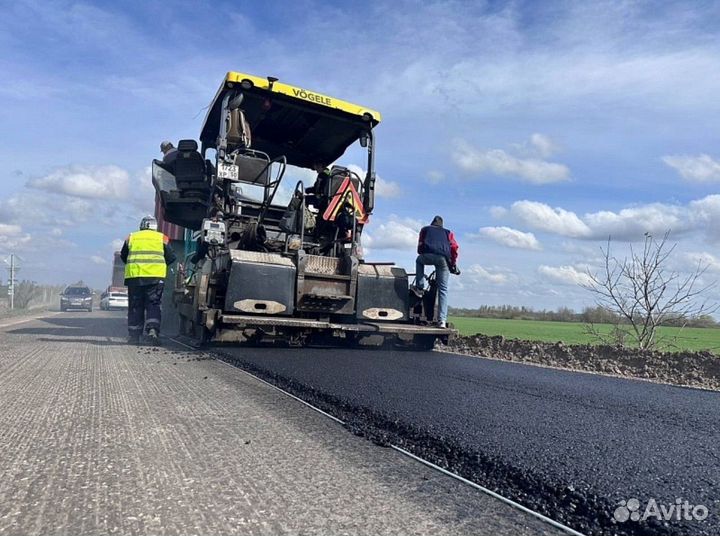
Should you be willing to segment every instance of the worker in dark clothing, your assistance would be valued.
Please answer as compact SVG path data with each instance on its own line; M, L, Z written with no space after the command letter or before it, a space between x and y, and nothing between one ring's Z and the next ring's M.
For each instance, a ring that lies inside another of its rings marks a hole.
M305 189L306 197L306 203L312 205L318 210L319 214L322 214L327 207L328 201L328 181L331 179L330 170L321 163L314 163L313 168L317 173L314 185Z
M353 204L348 202L345 202L342 207L335 220L335 224L338 229L337 239L343 241L350 241L352 238L352 234L354 230L355 216L355 208Z
M146 329L149 342L158 346L161 320L161 300L168 266L176 260L176 256L169 244L169 239L162 233L157 231L157 220L151 216L145 216L140 223L140 230L130 234L123 244L121 251L121 258L125 264L125 284L128 288L129 307L128 312L128 320L129 344L139 344L141 336Z
M421 298L424 291L425 278L424 271L425 266L430 265L435 266L435 273L438 290L438 326L442 328L447 327L448 300L447 302L449 273L460 275L457 266L459 247L451 230L443 228L443 219L439 216L435 216L430 225L422 228L419 235L416 264L416 276L415 283L410 289Z
M163 141L160 146L161 151L163 155L163 159L162 160L165 168L170 172L174 173L176 159L177 161L178 151L170 141Z

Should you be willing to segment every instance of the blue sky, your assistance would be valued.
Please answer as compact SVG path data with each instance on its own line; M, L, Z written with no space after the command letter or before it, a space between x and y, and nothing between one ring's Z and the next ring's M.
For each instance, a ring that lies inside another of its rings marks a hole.
M612 235L620 252L647 232L660 235L670 228L679 244L672 261L675 270L690 270L700 258L709 264L708 281L720 275L720 198L717 194L720 176L720 2L311 2L0 2L4 19L0 31L0 175L0 255L17 252L24 260L20 276L43 282L69 282L82 278L99 288L108 284L113 249L151 208L153 195L147 170L161 140L197 137L205 108L228 69L276 78L380 110L385 120L376 130L379 145L377 167L382 184L366 242L371 258L412 266L417 228L439 213L460 240L462 277L452 279L452 303L459 306L505 303L553 308L563 305L579 308L593 301L578 285L599 263L600 246ZM338 163L363 165L356 150Z

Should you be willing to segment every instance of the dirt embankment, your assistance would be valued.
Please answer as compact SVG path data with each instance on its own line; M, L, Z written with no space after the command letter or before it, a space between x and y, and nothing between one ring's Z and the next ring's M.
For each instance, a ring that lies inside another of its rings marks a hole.
M607 346L577 345L566 345L561 342L553 343L508 339L501 336L487 336L479 335L457 337L447 346L440 347L441 350L492 358L576 370L638 378L673 384L720 390L720 357L710 352L697 352L685 351L672 353Z

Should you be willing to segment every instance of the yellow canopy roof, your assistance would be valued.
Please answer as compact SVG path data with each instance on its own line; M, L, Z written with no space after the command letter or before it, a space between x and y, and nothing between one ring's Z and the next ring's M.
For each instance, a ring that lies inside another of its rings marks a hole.
M327 165L334 161L366 131L377 125L382 117L378 111L310 90L277 81L237 72L228 72L210 106L201 131L201 140L205 147L214 148L220 127L220 112L223 99L228 93L243 92L244 99L241 106L252 129L252 148L268 153L273 158L282 155L287 156L289 164L310 168L316 163Z

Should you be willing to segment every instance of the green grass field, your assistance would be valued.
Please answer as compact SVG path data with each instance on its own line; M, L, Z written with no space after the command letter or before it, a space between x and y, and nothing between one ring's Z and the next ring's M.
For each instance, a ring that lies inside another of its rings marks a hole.
M585 334L582 323L523 320L514 320L464 317L451 317L450 320L462 335L470 335L479 333L490 336L501 335L506 338L520 339L553 342L561 341L567 344L576 344L597 343L589 335ZM668 350L710 350L716 353L720 353L720 328L686 328L682 330L669 327L660 327L660 336L668 339L677 338L669 341L660 348ZM610 333L611 325L597 325L596 327L606 333Z

